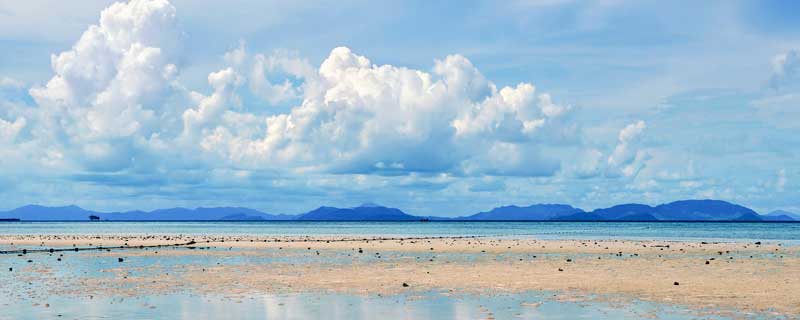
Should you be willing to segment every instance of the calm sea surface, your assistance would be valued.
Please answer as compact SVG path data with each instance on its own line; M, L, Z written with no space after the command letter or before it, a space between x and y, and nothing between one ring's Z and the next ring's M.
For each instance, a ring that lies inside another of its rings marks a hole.
M678 240L725 240L729 241L778 240L789 243L800 244L800 223L731 223L609 222L385 222L308 222L286 221L256 221L252 222L8 222L0 223L0 234L133 234L245 235L266 236L406 236L488 236L498 237L509 236L545 239L655 239Z

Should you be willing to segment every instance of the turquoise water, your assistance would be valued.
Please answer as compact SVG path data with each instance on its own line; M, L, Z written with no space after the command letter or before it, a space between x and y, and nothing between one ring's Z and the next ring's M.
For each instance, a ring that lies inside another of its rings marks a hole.
M78 235L121 234L247 235L264 236L326 236L337 235L370 236L521 236L545 239L655 239L678 240L727 240L731 241L774 240L789 243L800 243L800 223L705 223L591 222L307 222L285 221L257 221L253 222L16 222L0 223L0 234L74 234Z

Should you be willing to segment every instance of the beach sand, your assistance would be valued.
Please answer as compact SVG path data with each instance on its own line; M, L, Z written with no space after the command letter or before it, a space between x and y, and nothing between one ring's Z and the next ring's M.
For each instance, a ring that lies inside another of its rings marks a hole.
M183 261L165 271L161 263L148 265L120 263L101 271L107 276L77 275L69 281L54 281L53 277L60 265L56 263L39 264L20 271L19 281L49 281L51 294L77 294L135 296L182 291L240 296L262 293L307 292L317 291L384 295L407 292L434 290L488 294L541 290L557 293L555 298L602 297L609 299L634 299L687 306L700 309L764 312L779 315L800 315L800 248L773 243L653 241L591 240L548 240L501 238L449 238L387 239L336 237L305 237L145 236L0 236L0 250L16 249L83 248L126 246L132 248L60 253L88 255L92 259L123 259L129 261L155 256L161 261ZM24 259L55 254L30 252L22 257L15 255L0 255L0 259ZM188 246L139 249L138 246L168 245L196 242ZM198 257L215 263L194 264L187 258ZM230 263L236 257L250 258Z

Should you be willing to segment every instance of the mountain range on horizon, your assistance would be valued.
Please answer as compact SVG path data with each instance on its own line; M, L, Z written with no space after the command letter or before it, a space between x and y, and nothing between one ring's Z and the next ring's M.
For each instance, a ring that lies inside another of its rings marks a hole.
M418 221L422 220L453 221L800 221L800 215L786 211L778 210L762 215L746 207L725 201L705 199L707 200L682 200L654 206L632 203L587 211L565 204L536 204L524 207L513 205L497 207L491 210L470 215L457 217L419 216L408 214L397 208L391 208L370 203L350 208L342 208L323 206L301 214L270 214L257 210L243 207L185 208L180 207L150 211L100 212L84 209L74 205L58 207L50 207L35 205L28 205L7 211L0 211L0 219L18 219L24 221L85 221L92 215L107 221L249 221L255 220L276 221Z

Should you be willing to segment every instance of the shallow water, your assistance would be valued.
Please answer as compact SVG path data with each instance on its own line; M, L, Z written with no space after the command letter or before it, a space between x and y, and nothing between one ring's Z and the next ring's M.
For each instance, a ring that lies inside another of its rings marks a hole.
M546 239L642 239L697 240L707 241L720 240L738 241L779 240L789 243L800 243L800 223L716 223L696 222L690 223L654 222L317 222L283 221L221 222L14 222L0 223L0 234L28 234L32 235L53 234L167 234L285 236L332 236L336 235L371 236L525 236Z
M535 292L511 295L480 296L476 295L455 295L438 292L419 293L382 296L365 296L325 293L301 293L265 295L245 297L227 296L204 296L176 294L129 298L91 298L85 297L73 298L57 297L38 302L29 301L10 303L0 303L4 311L0 319L34 319L55 318L74 319L220 319L224 318L247 319L374 319L378 317L386 319L486 319L492 317L498 319L670 319L728 319L720 315L705 314L701 312L639 301L622 305L599 301L558 301L550 294Z
M404 253L385 252L379 257L369 255L352 258L347 251L327 250L322 256L312 255L302 249L285 250L259 249L257 255L156 254L138 255L133 251L93 252L67 252L54 254L0 255L0 319L40 319L51 318L74 319L212 319L225 318L248 319L373 319L377 317L388 319L601 319L675 319L782 318L765 314L720 313L716 310L701 310L616 297L571 296L565 293L537 291L511 294L501 293L484 296L473 294L432 291L426 292L409 292L384 296L321 292L263 293L243 295L202 294L188 287L162 292L140 292L90 296L79 284L83 279L131 277L146 277L183 272L188 267L282 263L323 263L333 265L355 261L402 260ZM507 236L549 239L641 239L751 241L770 241L792 244L800 243L800 224L764 223L602 223L580 222L231 222L13 222L0 224L0 234L72 234L76 235L115 234L146 234L300 236L350 235L355 236ZM425 252L413 254L427 260L429 255L454 262L471 262L475 255ZM525 257L509 252L496 257L510 261ZM164 252L190 252L184 248L159 248ZM213 248L202 252L223 254L226 248ZM124 265L117 261L118 255L125 258ZM63 287L54 291L55 282ZM127 292L123 286L118 292Z
M531 291L519 293L495 292L489 295L443 291L411 291L383 296L333 293L321 291L304 292L236 293L199 293L191 285L170 287L160 291L131 288L126 284L112 281L102 290L91 286L84 288L80 283L86 279L111 279L125 276L157 279L158 275L186 272L187 267L208 268L216 265L241 266L287 262L298 264L347 264L353 261L346 251L325 251L321 256L310 254L304 249L235 249L215 248L203 250L191 250L184 248L159 248L160 254L155 254L155 249L140 251L115 250L111 252L91 251L0 256L0 319L33 319L56 318L73 319L212 319L225 318L248 319L375 319L376 315L388 319L567 319L676 319L781 318L762 314L744 314L727 310L700 310L621 297L588 295L541 291ZM368 254L358 258L364 262L383 260L401 261L407 253L386 252L380 257ZM472 261L475 255L435 253L438 258L454 262ZM511 261L521 256L504 254L497 257ZM124 263L118 262L116 257L125 257Z

